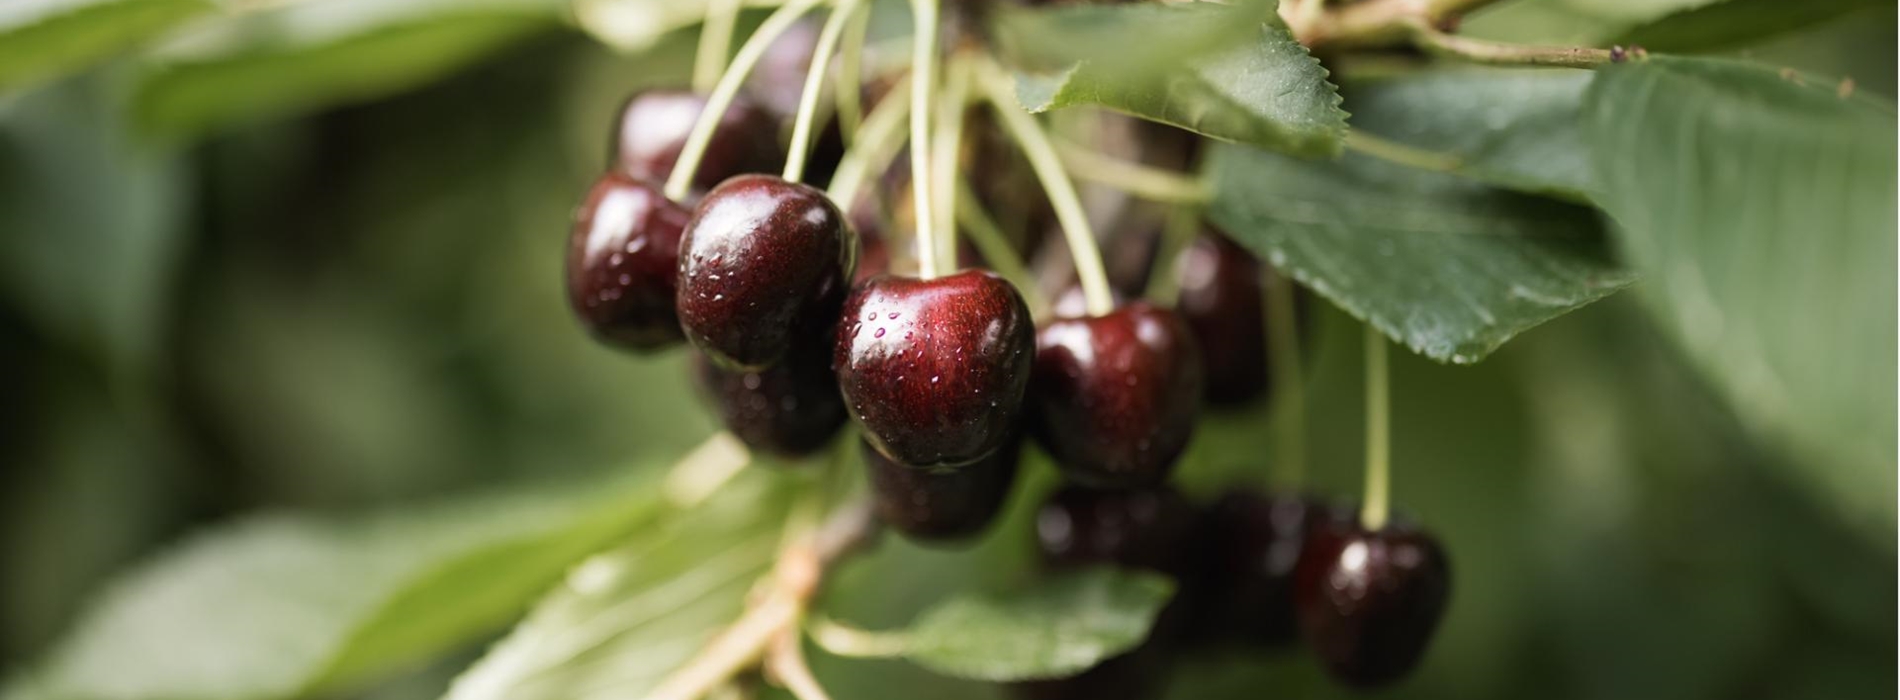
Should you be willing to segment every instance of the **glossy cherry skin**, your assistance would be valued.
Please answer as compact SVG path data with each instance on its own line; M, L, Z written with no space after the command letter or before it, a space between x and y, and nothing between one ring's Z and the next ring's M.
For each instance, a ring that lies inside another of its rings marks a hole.
M1069 479L1097 488L1126 488L1153 485L1164 481L1191 437L1198 416L1202 390L1202 369L1196 344L1186 324L1172 311L1137 301L1100 317L1058 319L1040 330L1031 397L1033 431Z
M575 215L566 263L566 276L570 306L593 336L614 345L637 350L651 350L669 346L683 339L675 309L675 290L680 237L691 214L686 207L667 199L655 186L622 174L609 172L596 181Z
M1261 262L1248 251L1220 235L1211 233L1197 237L1176 261L1180 287L1176 309L1192 329L1200 347L1204 369L1204 398L1213 405L1237 405L1262 397L1268 388L1268 352Z
M984 531L1000 512L1016 476L1020 452L1018 441L1012 441L985 458L959 468L935 470L915 468L891 461L867 443L861 443L862 458L866 466L875 512L883 523L914 541L933 544L967 542Z
M867 442L892 461L918 468L954 467L977 462L1003 446L1014 432L1027 384L1035 345L1031 315L1017 290L997 275L984 271L968 270L929 280L889 275L872 278L857 288L844 305L833 358L848 407L864 429Z
M826 325L821 331L804 333L812 337L797 341L780 361L766 368L753 370L725 370L702 356L694 357L700 382L729 431L755 451L787 458L805 457L826 445L848 418L830 362L828 339L830 327Z
M687 338L715 362L729 369L757 369L773 363L785 352L799 323L828 325L843 298L855 264L857 238L836 206L819 190L770 175L740 175L721 183L700 201L682 236L678 274L678 313Z
M706 104L706 96L688 90L654 89L634 94L621 108L613 136L615 169L638 179L660 182L667 180L694 124ZM704 192L728 178L743 173L770 173L780 171L783 161L777 124L770 112L744 97L737 97L722 115L693 178L693 192Z
M1334 678L1351 686L1372 687L1390 684L1407 674L1421 659L1446 608L1451 586L1449 563L1442 549L1428 533L1392 523L1378 531L1366 531L1357 521L1347 520L1312 530L1295 573L1295 604L1302 637Z
M1205 637L1273 648L1293 643L1299 636L1293 597L1294 574L1310 531L1341 519L1327 502L1299 494L1268 494L1252 489L1233 489L1223 494L1209 512L1213 551L1211 561L1214 590L1203 632Z

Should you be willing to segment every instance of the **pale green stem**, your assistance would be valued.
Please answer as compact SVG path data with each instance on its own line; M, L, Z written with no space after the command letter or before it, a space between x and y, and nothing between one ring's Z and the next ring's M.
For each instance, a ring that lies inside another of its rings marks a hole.
M991 268L1014 285L1032 310L1043 309L1046 303L1035 283L1035 276L1011 245L1008 239L971 190L966 180L957 188L955 204L956 218Z
M1113 311L1114 301L1094 234L1076 190L1048 136L1034 118L1017 105L1013 92L1012 78L993 63L983 66L981 81L986 97L1000 117L1006 130L1016 139L1049 197L1053 209L1064 231L1084 294L1089 316L1103 316Z
M1200 228L1200 214L1199 207L1184 204L1173 207L1169 212L1149 276L1144 297L1161 306L1174 307L1178 300L1181 282L1179 258L1191 245Z
M856 14L863 5L862 0L840 0L821 30L811 59L802 91L783 175L785 181L801 182L805 165L808 161L816 113L830 61L850 17Z
M1275 470L1279 485L1296 488L1302 485L1306 466L1305 443L1306 405L1297 313L1294 301L1295 288L1288 276L1263 267L1265 307L1272 385L1280 398L1284 413L1281 417L1282 434L1278 446L1279 458Z
M1355 129L1348 133L1346 143L1347 149L1372 157L1413 168L1442 172L1455 172L1464 165L1460 158L1446 154L1417 148L1371 135L1364 131Z
M901 99L890 98L881 101L865 119L859 136L842 157L829 185L828 195L837 206L847 211L852 207L866 183L887 167L903 144L904 128L909 111L909 101ZM899 92L906 89L908 78L902 78L896 88Z
M709 95L705 106L688 135L680 155L665 185L664 192L669 199L682 202L690 191L693 178L721 117L736 96L744 81L771 43L786 32L803 15L824 0L792 0L773 12L741 47L731 63Z
M953 270L957 267L955 212L956 204L957 170L970 84L968 60L954 60L946 67L944 86L940 96L938 120L930 147L932 151L932 211L937 218L936 259Z
M1152 167L1108 156L1071 143L1059 143L1058 149L1066 166L1078 178L1102 184L1155 201L1185 203L1202 203L1210 198L1210 188L1199 178L1172 171Z
M1390 402L1387 356L1387 340L1377 328L1367 322L1364 333L1366 368L1366 447L1365 492L1360 521L1366 530L1375 531L1382 529L1387 521L1389 509L1390 447L1389 440Z
M1421 20L1415 20L1409 24L1413 43L1428 52L1483 65L1571 68L1591 69L1612 62L1613 54L1608 49L1523 45L1487 41L1448 34Z
M725 62L743 0L710 0L707 6L707 15L702 25L696 54L692 79L692 86L696 92L707 92L715 86L725 68Z
M912 66L911 143L912 186L918 242L920 277L927 280L935 278L944 272L937 255L936 218L933 214L930 159L930 99L935 86L937 41L939 17L938 0L912 0L914 23Z
M867 4L862 11L851 14L845 33L846 39L840 57L838 88L836 92L836 103L841 133L847 145L854 144L864 117L861 92L863 55L872 7Z

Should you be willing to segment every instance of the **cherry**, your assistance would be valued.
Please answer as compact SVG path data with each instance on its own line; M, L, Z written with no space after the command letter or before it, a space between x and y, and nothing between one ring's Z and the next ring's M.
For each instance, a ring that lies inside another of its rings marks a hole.
M780 361L766 368L753 370L727 370L698 355L695 359L700 380L728 429L753 450L789 458L806 456L823 447L847 418L824 340L832 327L824 324L821 331L804 333L813 337L795 342Z
M1352 686L1370 687L1388 684L1405 675L1420 660L1446 607L1450 589L1449 562L1432 536L1404 525L1390 524L1378 531L1368 531L1356 520L1346 519L1312 530L1294 576L1294 598L1301 634L1333 677Z
M1195 342L1187 326L1172 311L1137 301L1100 317L1058 319L1039 332L1031 399L1035 434L1070 479L1093 487L1120 488L1158 484L1164 480L1191 437L1197 419L1202 388L1202 370Z
M935 543L966 540L980 533L995 519L1007 497L1017 471L1020 452L1018 441L1013 440L989 456L961 468L940 470L918 469L891 461L867 443L861 443L861 451L867 470L876 513L881 521L915 541Z
M1176 308L1198 339L1205 371L1204 398L1212 405L1230 405L1244 403L1259 397L1268 389L1268 357L1261 262L1249 252L1220 234L1211 233L1197 237L1177 260L1180 289Z
M638 179L662 182L668 178L692 128L706 104L706 96L683 89L653 89L634 94L621 109L613 137L616 169ZM783 163L776 122L768 111L747 99L738 96L721 116L693 178L693 189L700 193L737 174L778 172Z
M1209 511L1214 550L1211 564L1218 589L1211 600L1207 636L1263 646L1280 646L1296 641L1298 630L1293 602L1293 578L1310 530L1325 527L1339 515L1323 501L1297 494L1265 494L1252 489L1238 488L1225 492Z
M887 275L873 278L858 287L845 303L833 358L847 405L865 429L865 439L882 454L898 463L921 468L962 466L984 458L1003 446L1014 430L1029 377L1035 338L1029 312L1019 293L1001 277L986 271L969 270L929 280Z
M1151 570L1168 575L1177 583L1176 595L1157 618L1149 638L1172 643L1188 632L1196 611L1195 604L1205 597L1207 538L1203 516L1191 502L1169 487L1123 490L1096 490L1069 484L1049 495L1035 516L1037 544L1045 565L1059 569L1100 564Z
M719 184L699 203L682 236L678 274L678 309L681 325L690 340L716 362L730 369L757 369L776 361L793 341L794 327L801 323L829 324L843 298L855 263L857 239L837 207L819 190L770 175L740 175Z
M585 326L597 338L629 349L646 350L661 348L683 339L675 309L675 279L678 263L679 240L690 215L689 209L668 199L654 186L621 173L607 173L596 181L577 212L571 232L566 267L569 304Z

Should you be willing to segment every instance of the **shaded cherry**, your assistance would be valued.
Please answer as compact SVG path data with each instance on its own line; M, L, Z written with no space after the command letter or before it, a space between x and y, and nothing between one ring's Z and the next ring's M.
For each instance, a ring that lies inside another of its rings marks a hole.
M1173 643L1190 631L1199 601L1206 599L1208 538L1202 513L1182 495L1168 487L1120 490L1091 489L1071 484L1050 494L1036 513L1036 544L1046 566L1061 569L1103 564L1150 570L1168 575L1177 584L1177 594L1157 618L1149 641Z
M770 44L745 82L745 90L764 110L772 114L781 133L788 135L792 132L805 81L821 31L822 22L806 19L796 23ZM818 122L805 172L805 181L821 187L828 181L844 153L844 142L837 118Z
M1451 585L1448 561L1434 537L1405 525L1391 524L1378 531L1368 531L1355 519L1343 519L1312 530L1295 573L1294 598L1301 633L1331 676L1344 683L1360 687L1381 686L1400 679L1415 666L1424 653L1445 610Z
M669 176L697 119L706 106L706 96L683 89L651 89L634 94L621 108L613 135L615 169L639 179L663 183ZM744 173L770 173L779 171L783 163L777 123L769 112L744 97L737 97L721 116L693 178L693 191L702 193L730 177Z
M781 360L761 370L730 370L721 368L703 356L694 356L700 381L728 430L753 450L791 459L808 455L826 445L848 418L830 361L827 324L821 332L804 332L811 337L796 341Z
M687 208L666 198L655 185L613 171L596 180L575 216L565 265L569 303L585 327L598 339L637 351L666 347L683 339L676 312L675 291L680 237L691 214Z
M1262 396L1268 388L1269 374L1266 320L1263 299L1263 269L1259 260L1248 251L1219 234L1211 232L1196 238L1177 260L1176 271L1180 286L1176 309L1192 329L1198 341L1205 370L1204 397L1212 405L1242 404Z
M1202 637L1262 646L1281 646L1297 640L1298 629L1293 600L1294 572L1304 549L1308 532L1342 518L1327 502L1301 494L1269 494L1247 488L1234 488L1223 494L1208 511L1213 548L1210 574L1215 582Z
M1035 337L1029 311L1014 287L992 272L968 270L931 280L885 275L864 282L846 301L838 332L834 361L848 406L865 431L866 440L887 458L914 467L954 467L978 461L1004 445L1014 431L1028 381Z
M882 522L914 541L937 543L966 541L984 531L999 513L1017 474L1020 451L1019 441L1012 440L987 457L962 467L950 469L919 469L891 461L867 443L861 443L862 457L866 465L875 511Z
M1119 488L1153 485L1163 482L1191 437L1198 415L1202 389L1202 370L1195 342L1187 326L1172 311L1138 301L1099 317L1057 319L1039 332L1031 401L1033 431L1069 479L1094 487Z
M768 175L740 175L723 182L704 197L688 223L681 242L677 300L680 321L688 339L720 365L732 369L761 368L778 359L792 342L795 326L803 323L827 325L834 317L854 268L857 240L841 214L821 190Z

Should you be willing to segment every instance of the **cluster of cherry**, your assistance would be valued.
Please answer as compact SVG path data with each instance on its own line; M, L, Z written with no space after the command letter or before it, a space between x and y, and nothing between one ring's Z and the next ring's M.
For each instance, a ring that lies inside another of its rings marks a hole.
M1074 679L1021 686L1034 696L1130 697L1132 672L1151 679L1160 660L1196 638L1284 643L1300 631L1336 677L1358 685L1395 680L1416 663L1440 617L1449 589L1445 557L1430 537L1403 525L1363 526L1351 512L1306 499L1237 491L1203 513L1165 485L1193 433L1203 403L1245 403L1268 389L1261 263L1211 230L1179 256L1180 298L1173 308L1135 300L1092 315L1066 302L1039 329L1017 287L988 270L969 268L945 274L895 274L878 218L848 217L823 191L779 176L781 125L794 117L767 93L735 98L702 144L689 192L674 199L657 184L673 172L709 99L688 90L650 90L632 96L617 117L613 164L586 195L571 234L567 273L570 305L597 339L645 352L687 342L697 349L698 376L729 430L754 450L786 457L805 456L828 444L847 420L857 421L877 516L890 527L916 541L968 541L996 517L1014 482L1023 441L1033 438L1052 458L1069 484L1044 503L1036 527L1049 564L1108 563L1159 570L1178 579L1181 591L1143 647ZM821 137L810 174L823 179L839 141Z

